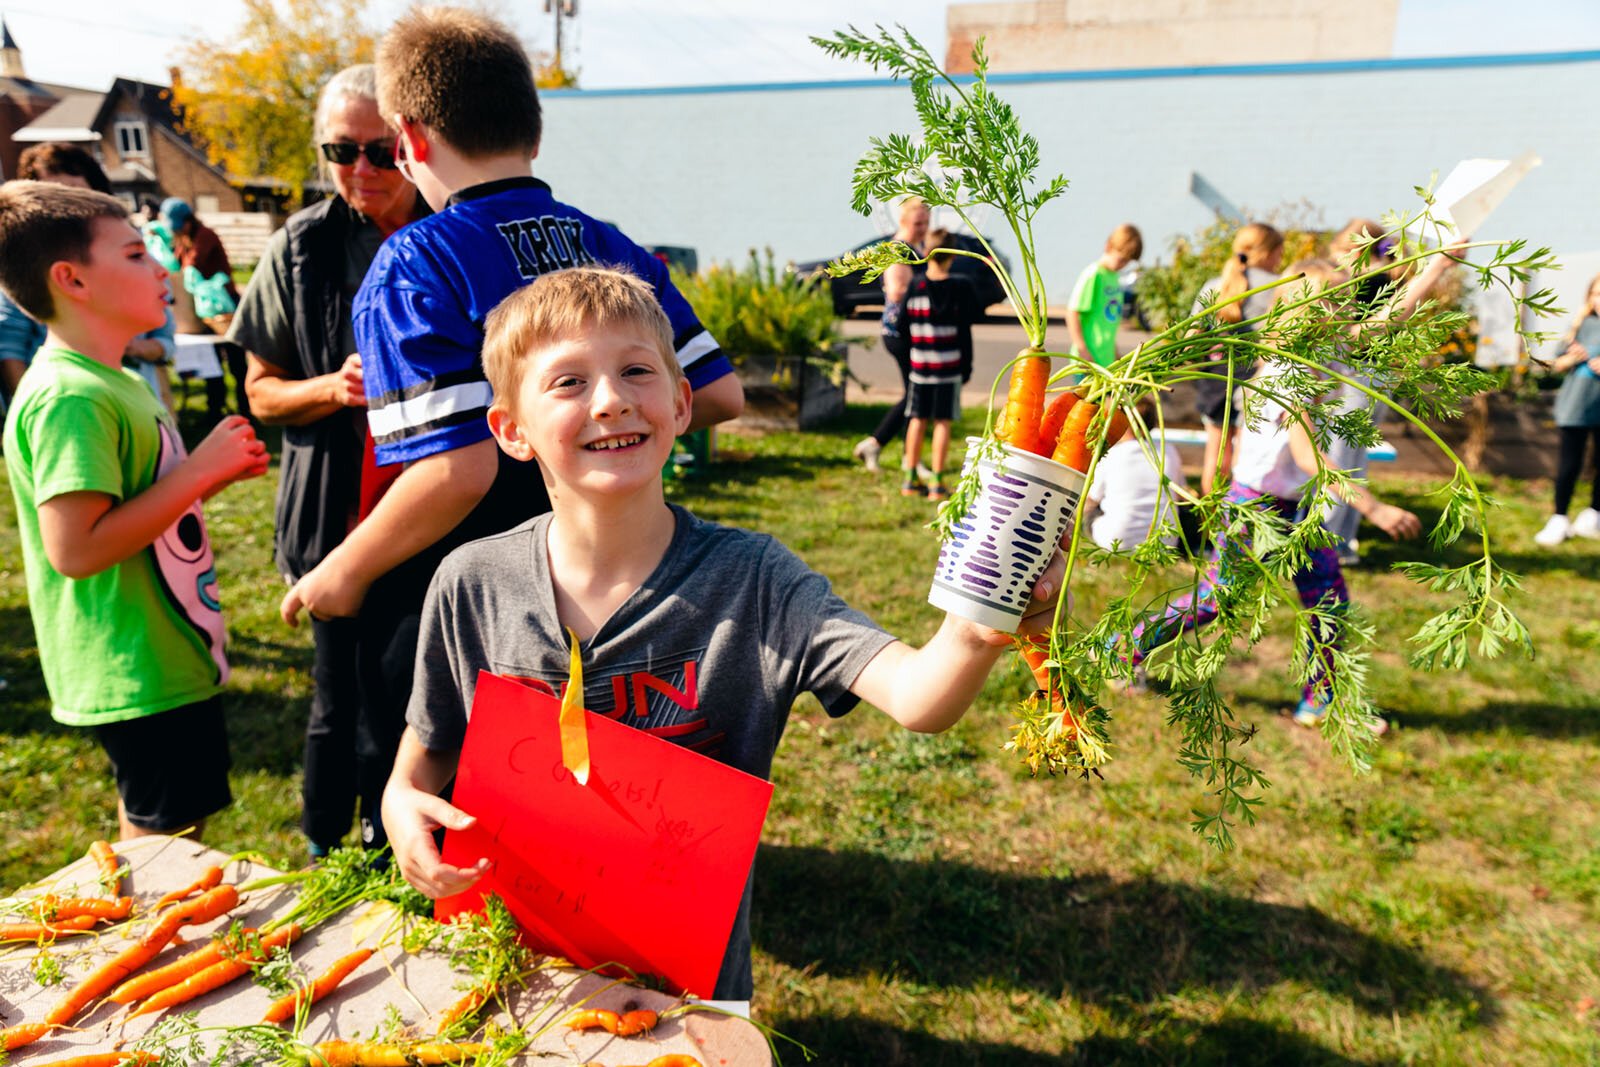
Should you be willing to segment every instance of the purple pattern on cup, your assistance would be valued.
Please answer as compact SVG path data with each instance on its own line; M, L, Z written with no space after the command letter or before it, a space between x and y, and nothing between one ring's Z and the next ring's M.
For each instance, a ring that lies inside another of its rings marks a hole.
M961 617L1003 630L1015 630L1037 582L1076 509L1083 484L1083 475L1051 460L1006 448L1003 472L990 460L981 465L981 489L969 513L954 524L951 538L942 546L930 598L931 603ZM969 439L968 468L977 441Z

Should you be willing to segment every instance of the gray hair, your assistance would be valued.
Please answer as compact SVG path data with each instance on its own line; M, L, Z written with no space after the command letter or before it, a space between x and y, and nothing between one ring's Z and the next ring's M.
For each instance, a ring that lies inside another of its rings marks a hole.
M375 67L369 62L348 67L336 74L325 84L320 95L315 113L313 128L313 141L320 144L325 138L330 114L339 97L348 96L377 102Z

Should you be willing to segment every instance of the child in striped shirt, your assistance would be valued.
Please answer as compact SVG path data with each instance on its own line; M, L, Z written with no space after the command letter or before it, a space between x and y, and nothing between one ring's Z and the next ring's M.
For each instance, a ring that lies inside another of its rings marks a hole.
M924 496L933 501L947 500L949 492L941 480L949 449L952 422L960 415L960 387L970 379L973 363L971 326L981 312L975 288L969 279L951 274L954 253L937 251L949 240L948 231L936 230L929 232L926 246L935 250L929 258L926 273L912 281L906 295L904 323L909 335L910 383L901 493L905 496ZM931 438L931 474L925 486L916 480L924 438Z

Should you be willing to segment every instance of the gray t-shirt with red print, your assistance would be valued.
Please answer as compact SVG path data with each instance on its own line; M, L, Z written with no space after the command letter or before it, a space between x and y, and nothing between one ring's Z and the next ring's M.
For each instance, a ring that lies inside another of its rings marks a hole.
M766 780L791 707L800 693L813 692L831 715L843 715L857 703L849 689L868 662L894 638L834 594L829 583L773 537L700 520L675 505L674 539L654 572L582 646L585 707ZM496 536L468 543L447 556L433 580L424 607L414 687L406 719L426 748L449 751L460 749L480 668L557 693L568 675L570 654L557 614L548 561L547 536L552 515L546 514ZM751 893L747 884L714 995L719 999L748 1000L751 994L749 914Z

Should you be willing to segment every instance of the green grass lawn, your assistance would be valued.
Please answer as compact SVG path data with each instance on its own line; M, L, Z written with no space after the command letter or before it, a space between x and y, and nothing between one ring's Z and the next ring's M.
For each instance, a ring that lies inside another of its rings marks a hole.
M868 707L833 721L808 697L795 709L775 770L776 794L758 863L755 916L757 1015L819 1051L827 1064L1586 1064L1600 1062L1600 1009L1584 1010L1585 998L1600 998L1600 710L1600 544L1578 541L1546 553L1530 540L1548 510L1549 484L1490 480L1503 506L1493 531L1504 560L1526 580L1518 607L1533 633L1539 656L1474 665L1463 674L1420 675L1405 667L1405 637L1434 610L1432 598L1385 571L1401 554L1372 541L1368 565L1350 576L1353 595L1378 624L1373 691L1396 727L1381 744L1372 775L1356 778L1281 714L1293 701L1284 637L1270 638L1228 677L1237 710L1260 725L1253 756L1272 781L1259 825L1240 830L1237 851L1219 855L1189 831L1190 810L1206 798L1178 766L1157 695L1119 698L1114 709L1115 758L1102 781L1028 778L1003 752L1011 704L1032 686L1021 668L1004 663L964 722L943 736L911 736ZM882 410L858 407L823 433L721 437L722 458L706 480L676 484L673 496L706 517L775 533L884 625L915 642L937 625L925 598L936 552L928 503L900 498L892 474L865 475L849 451ZM251 847L298 866L298 759L310 694L308 633L286 629L275 616L282 584L271 568L271 477L230 490L207 506L236 665L228 703L237 803L208 826L207 842L229 851ZM52 723L34 651L14 515L0 507L0 813L0 884L13 888L80 855L92 839L115 834L114 793L105 759L88 734ZM1378 492L1430 518L1438 513L1427 483L1376 471ZM1073 592L1086 614L1119 582L1111 567L1083 570Z

